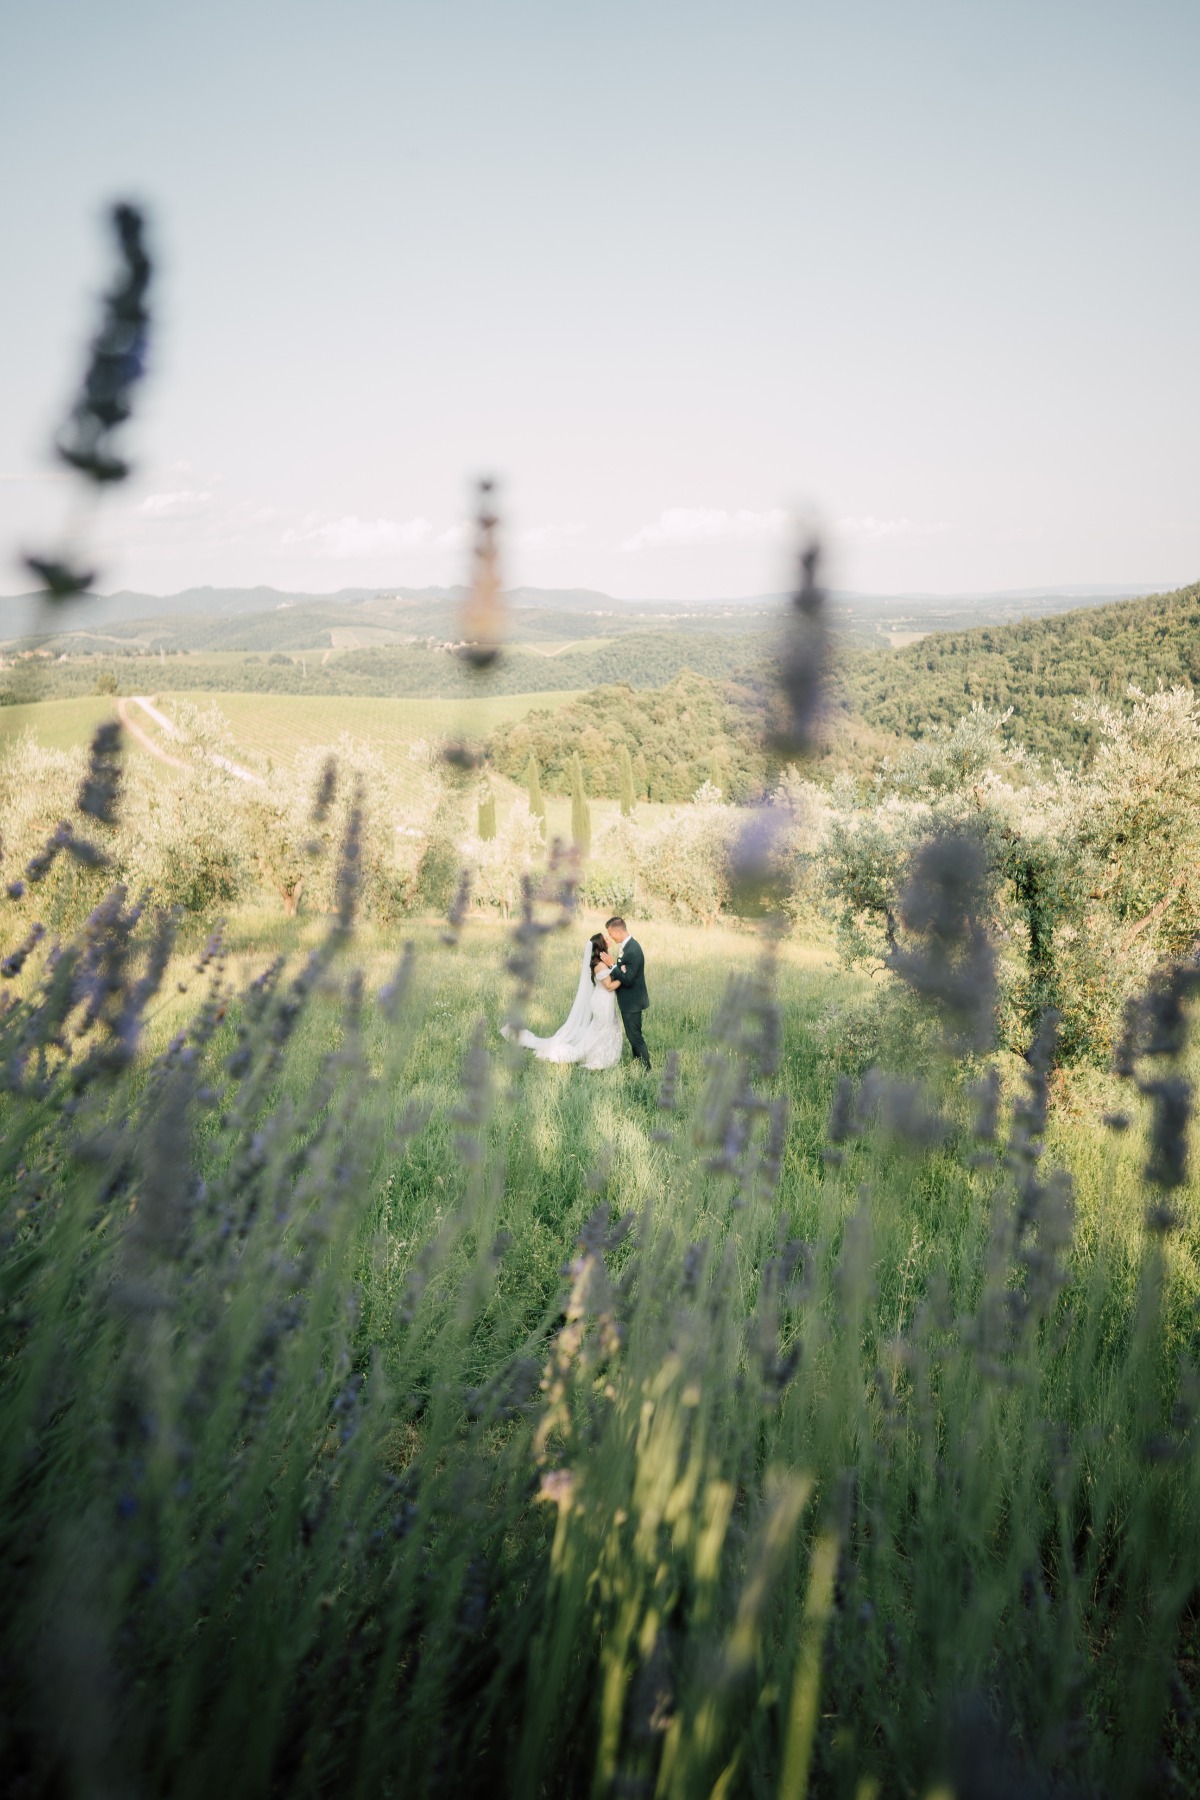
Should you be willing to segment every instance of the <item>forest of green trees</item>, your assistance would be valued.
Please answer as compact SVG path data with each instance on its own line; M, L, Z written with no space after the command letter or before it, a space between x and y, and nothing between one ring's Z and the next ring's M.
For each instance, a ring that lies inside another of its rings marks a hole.
M1173 592L1006 626L932 634L897 651L851 652L840 660L835 675L835 704L840 714L902 738L919 738L933 725L952 726L974 701L1001 712L1012 709L1011 733L1034 756L1074 762L1095 742L1095 726L1073 718L1076 701L1093 697L1119 698L1129 681L1149 690L1159 684L1200 686L1200 582Z
M761 743L761 715L755 693L690 672L680 674L655 693L638 692L630 685L610 685L592 690L554 710L535 711L495 732L489 747L499 772L521 780L532 753L549 792L570 793L572 758L578 753L589 794L595 797L619 798L622 747L633 761L635 797L667 802L686 801L708 780L728 799L739 802L760 798L773 772Z
M931 635L901 650L846 651L837 661L831 683L828 752L819 765L827 777L846 770L862 775L881 753L953 726L975 703L1012 716L1005 728L1036 762L1085 763L1098 737L1095 720L1075 717L1080 702L1099 697L1119 699L1130 681L1150 692L1161 683L1200 686L1200 589L1200 583L1174 593L1005 626ZM555 791L568 792L568 760L578 747L592 794L615 797L620 744L645 760L649 798L685 799L708 779L735 802L756 798L774 774L760 746L771 693L770 666L760 663L724 680L680 676L652 697L633 692L633 684L597 689L562 707L502 728L491 741L499 770L518 777L532 749Z
M462 698L480 691L476 676L453 651L423 643L385 644L337 652L323 662L321 650L254 652L238 655L175 654L164 646L162 664L154 654L76 655L65 661L36 658L12 659L0 672L0 705L46 699L69 698L98 691L105 675L115 678L118 692L141 692L157 686L192 692L244 692ZM510 647L488 678L488 692L506 694L569 690L619 682L644 690L662 688L685 669L716 678L732 673L748 660L745 637L724 632L688 632L666 629L626 634L617 641L577 647L554 655ZM153 673L160 665L171 676Z

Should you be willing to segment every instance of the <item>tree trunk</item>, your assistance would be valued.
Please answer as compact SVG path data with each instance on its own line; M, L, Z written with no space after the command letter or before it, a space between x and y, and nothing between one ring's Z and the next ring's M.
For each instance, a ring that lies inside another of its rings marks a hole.
M296 916L303 886L304 879L302 876L290 890L277 883L277 889L283 901L285 916L290 918Z

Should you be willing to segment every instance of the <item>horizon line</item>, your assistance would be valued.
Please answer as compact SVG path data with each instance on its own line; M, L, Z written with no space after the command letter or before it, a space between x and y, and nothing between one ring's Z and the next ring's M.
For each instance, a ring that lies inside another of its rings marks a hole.
M1189 580L1152 583L1144 581L1120 582L1061 582L994 589L826 589L831 600L978 600L1092 597L1147 597L1193 585ZM132 587L90 591L77 597L81 601L128 597L167 601L188 594L262 593L313 600L334 600L351 593L380 598L446 594L469 591L469 583L404 583L348 584L336 589L281 588L262 582L218 585L203 582L162 592ZM744 605L759 601L776 601L787 598L793 590L787 587L748 593L699 596L657 595L621 596L584 585L543 586L525 582L505 590L509 593L587 594L620 606L685 606ZM26 589L0 594L0 602L38 600L39 590Z

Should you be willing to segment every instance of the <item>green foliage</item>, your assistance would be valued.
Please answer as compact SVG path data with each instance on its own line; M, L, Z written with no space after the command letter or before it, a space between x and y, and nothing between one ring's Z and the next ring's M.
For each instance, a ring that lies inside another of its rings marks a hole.
M1000 714L1011 710L1010 734L1036 757L1076 764L1090 756L1102 741L1096 716L1075 711L1080 699L1114 700L1131 681L1149 690L1159 684L1200 686L1200 583L1170 593L1077 611L1054 617L958 632L936 632L896 651L848 651L834 676L837 714L907 738L926 735L932 726L950 727L973 702Z
M217 760L231 749L221 716L176 705L171 766L134 751L126 761L124 800L116 827L105 834L105 865L92 869L60 855L19 904L23 913L65 930L78 923L116 878L153 905L204 914L267 891L288 916L299 910L336 911L335 848L342 839L359 790L363 796L359 844L360 904L369 918L392 922L415 906L444 904L458 879L465 799L445 783L439 758L427 758L414 796L406 770L360 742L343 739L331 749L341 772L336 796L323 819L313 818L313 801L331 750L313 746L277 763L259 783L243 782ZM70 812L87 764L83 751L47 751L28 735L7 746L0 760L0 808L7 826L0 847L0 877L5 885L25 880L26 867Z
M593 856L583 874L580 885L580 896L587 907L604 916L631 913L638 909L639 899L644 899L646 890L639 896L632 871L628 864Z
M1007 1042L1015 1048L1027 1041L1047 1006L1061 1013L1060 1050L1066 1060L1104 1060L1110 1053L1126 999L1163 960L1186 953L1200 936L1200 707L1193 692L1182 688L1145 695L1132 687L1127 709L1092 703L1084 715L1098 742L1088 769L1072 777L1061 771L1052 782L1030 781L1022 752L1004 739L1007 719L977 707L951 731L940 728L880 772L870 804L862 807L852 792L835 791L817 853L835 905L843 947L851 961L896 955L899 902L915 847L938 828L967 829L984 850L994 925L1005 944L1002 1018Z
M497 834L497 819L495 794L489 785L480 795L477 806L477 834L482 841L495 841Z
M620 810L623 816L628 817L632 816L635 804L634 770L628 744L624 739L620 744L619 767L619 790Z
M414 904L420 908L440 914L447 912L458 886L462 865L459 843L461 835L461 812L453 795L445 795L438 801L424 833L415 879Z
M469 876L471 894L477 909L497 908L502 918L508 918L519 905L523 880L528 877L537 880L545 859L542 823L522 798L510 807L489 838L481 833L461 846L461 859Z
M233 692L319 696L391 696L472 698L478 690L471 673L449 645L382 643L332 654L274 651L261 661L258 655L198 652L179 656L176 687L198 693ZM511 646L487 680L490 694L501 695L577 690L601 682L616 682L643 691L658 689L689 670L719 681L741 669L755 652L742 635L660 630L628 633L611 644L568 649L552 656ZM77 656L64 663L39 659L17 662L0 671L0 706L93 692L96 678L92 656ZM146 646L128 653L125 691L138 691L137 674L147 668Z
M531 749L525 769L524 776L530 812L540 821L543 837L545 833L546 812L540 777L540 772L536 756Z
M496 768L518 780L530 754L536 757L550 793L570 793L572 758L579 756L590 792L598 798L620 798L623 751L631 757L637 794L664 803L686 801L708 779L735 802L760 798L776 767L761 747L761 716L755 695L733 684L721 685L697 674L683 673L651 696L627 686L598 688L551 712L530 711L524 718L499 728L489 744Z
M1106 1059L1127 997L1163 958L1184 954L1200 933L1200 876L1194 819L1200 815L1200 720L1192 693L1182 689L1146 695L1132 689L1125 708L1091 703L1085 719L1098 744L1087 770L1040 780L1009 735L1011 719L977 707L950 730L938 727L882 765L865 801L847 777L827 790L786 771L776 791L775 814L787 820L772 852L790 916L811 931L832 921L852 962L898 954L898 903L914 849L934 828L967 828L984 847L993 922L1001 941L1002 1034L1011 1047L1026 1042L1047 1006L1061 1013L1060 1052L1070 1061ZM314 835L306 816L324 752L306 748L273 764L257 786L236 781L221 763L235 749L222 718L173 703L179 731L170 753L191 769L167 769L137 754L129 765L129 801L112 844L107 878L60 856L40 889L21 902L23 911L62 928L97 903L103 880L117 875L157 903L200 913L269 889L285 910L333 911L333 827ZM595 856L588 892L604 908L709 922L748 899L730 886L730 854L743 820L707 775L684 806L592 821L584 756L572 748L563 771L572 794L572 837ZM337 749L344 773L337 832L356 782L364 788L362 905L370 918L395 920L416 908L445 910L460 880L467 801L444 785L440 757L427 743L408 743L399 758L346 739ZM578 722L635 701L669 749L672 786L686 768L677 753L708 707L740 709L698 677L676 683L650 706L627 690L601 690L560 714L519 720L496 739L541 801L536 739L570 737L592 750L599 781L619 784L628 743L612 746ZM83 766L24 741L0 760L0 797L6 804L3 879L15 882L67 812ZM472 850L481 904L507 915L533 858L521 832L502 832L486 800L471 820L481 849ZM701 767L737 768L737 737L712 745Z
M870 1055L899 1054L904 1081L836 1082L851 1057L830 1009L868 990L775 952L773 978L746 938L656 929L655 1031L679 1052L673 1112L657 1112L626 1069L601 1077L530 1063L500 1083L473 1019L507 1010L498 943L487 933L449 954L429 930L414 964L365 943L348 969L343 931L234 990L217 951L198 997L177 994L191 962L121 914L77 948L118 982L83 1035L59 1033L72 962L33 970L0 1027L3 1144L0 1432L21 1451L3 1462L0 1759L25 1790L196 1792L570 1794L638 1787L667 1794L927 1792L982 1760L1005 1793L1034 1768L1049 1782L1133 1796L1169 1754L1187 1786L1196 1768L1186 1610L1197 1581L1194 1309L1200 1283L1189 1234L1147 1235L1139 1133L1098 1148L1090 1124L1041 1147L1044 1078L1005 1069L997 1146L972 1134L974 1070L938 1063L909 1010L875 1030ZM578 959L553 935L545 1010L559 1017ZM1042 1165L1067 1154L1088 1226L1073 1236L1071 1179ZM997 1712L977 1712L981 1668ZM295 928L259 948L298 950Z
M582 856L586 858L591 850L591 817L585 785L583 769L579 756L576 752L572 757L570 766L571 816L571 831L572 843Z
M659 819L638 834L635 862L640 888L667 905L672 916L711 925L729 900L729 854L736 829L734 810L704 796L699 802Z
M609 912L630 912L647 917L714 923L730 901L730 853L738 829L739 813L702 789L695 803L652 815L642 813L633 821L617 813L599 831L582 889L590 904Z
M1004 625L931 633L900 649L863 650L853 639L844 642L833 669L829 741L822 747L822 767L829 777L846 768L861 773L889 747L952 725L975 702L1010 717L1006 732L1043 762L1054 756L1073 767L1088 759L1100 741L1094 723L1074 715L1080 698L1113 698L1131 678L1149 691L1158 683L1195 685L1200 664L1200 585L1173 593ZM590 695L576 715L542 731L540 752L553 792L563 793L571 749L579 747L591 792L598 797L619 797L621 746L631 753L636 797L679 802L708 778L738 803L758 797L777 772L762 761L760 742L773 684L767 614L756 612L743 632L717 628L713 621L679 620L668 630L627 629L617 620L613 642L563 650L551 656L512 646L489 684L497 696L581 688L608 681L642 694L660 689L653 700ZM448 646L385 640L409 614L377 607L364 614L370 647L330 651L358 613L348 606L310 604L236 620L163 620L157 642L172 631L191 650L176 663L175 687L193 692L307 696L474 696L469 675ZM0 704L94 693L100 654L125 692L145 690L145 643L133 638L115 663L110 642L96 638L84 655L70 635L52 640L70 660L12 660L0 674ZM530 609L519 614L522 627L580 636L606 622L585 614L563 617ZM697 709L670 697L678 682L698 673L708 677L733 710L724 713L696 688ZM520 779L503 737L504 770ZM297 659L296 652L321 646L317 655ZM245 652L274 650L268 662ZM665 706L667 729L653 716Z

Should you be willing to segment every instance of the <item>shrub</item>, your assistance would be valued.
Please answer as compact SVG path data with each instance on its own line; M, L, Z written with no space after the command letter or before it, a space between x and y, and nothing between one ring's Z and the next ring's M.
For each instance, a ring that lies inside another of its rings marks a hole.
M60 855L27 905L57 928L70 928L90 911L115 876L151 904L204 914L265 889L289 915L301 909L332 913L338 909L335 852L358 806L361 909L378 922L393 922L417 905L443 910L458 880L465 798L444 779L440 758L430 756L419 799L407 800L387 760L360 742L344 738L331 748L314 748L277 764L257 785L241 780L213 757L231 762L227 729L219 714L179 706L171 754L181 766L163 765L138 752L125 760L123 806L117 826L104 838L108 864L91 869ZM26 863L70 812L87 763L83 753L44 752L27 733L0 756L0 796L7 827L0 851L0 872L6 885L22 878ZM338 768L336 783L318 815L313 805L331 758Z
M609 916L635 911L637 901L637 891L631 867L593 857L582 876L579 889L581 898L588 907Z
M541 835L545 837L546 825L546 813L537 760L534 754L530 752L525 771L525 781L530 812L539 820Z
M500 824L488 838L479 833L461 844L459 860L470 876L471 890L477 905L497 908L503 918L508 918L519 903L522 879L540 866L545 857L540 820L533 813L524 797L515 801Z
M461 842L462 836L461 809L456 798L445 793L437 803L423 831L412 891L412 904L419 908L443 914L447 912L458 887L462 866Z
M843 782L823 826L818 854L835 908L843 950L852 962L897 955L897 904L916 846L940 828L966 829L984 850L991 905L1009 950L1002 967L1002 1024L1010 1047L1025 1042L1048 1006L1060 1014L1059 1051L1068 1060L1102 1061L1111 1050L1127 997L1165 956L1177 955L1200 937L1200 851L1193 822L1200 813L1200 714L1190 690L1177 689L1147 696L1131 688L1127 711L1103 703L1084 708L1099 745L1090 769L1073 776L1061 770L1050 780L1029 780L1022 752L1002 736L1005 719L978 706L951 731L941 731L881 769L866 807Z
M571 832L573 845L584 859L588 856L591 846L591 819L584 782L583 767L577 752L572 758L570 768L571 792Z
M619 797L621 814L627 817L632 815L636 803L634 773L633 765L628 744L623 741L620 747L619 774Z
M708 924L715 920L729 896L729 856L737 824L734 809L705 797L704 801L677 810L641 830L637 835L636 866L638 890L656 900L664 903L675 916Z

